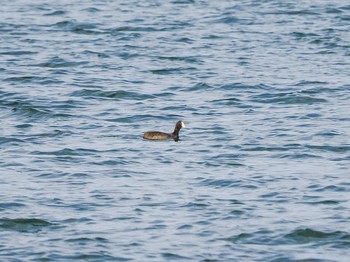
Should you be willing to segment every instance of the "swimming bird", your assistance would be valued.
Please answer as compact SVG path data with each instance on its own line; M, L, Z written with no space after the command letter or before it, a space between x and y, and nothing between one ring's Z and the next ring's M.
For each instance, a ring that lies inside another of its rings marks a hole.
M167 133L156 131L149 131L144 133L143 137L144 139L153 140L161 140L174 139L176 142L179 141L179 133L180 129L185 127L185 125L183 121L178 121L175 126L175 128L173 132L171 133Z

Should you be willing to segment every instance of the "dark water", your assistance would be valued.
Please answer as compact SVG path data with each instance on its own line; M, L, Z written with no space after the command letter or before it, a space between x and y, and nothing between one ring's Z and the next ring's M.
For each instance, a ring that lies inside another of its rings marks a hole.
M350 254L350 182L349 178L350 142L350 3L342 0L298 1L209 1L203 0L143 1L39 1L15 0L1 2L0 35L0 118L0 255L1 261L322 261L348 261ZM150 130L172 131L175 122L182 119L188 128L181 130L181 141L151 142L142 139L142 132Z

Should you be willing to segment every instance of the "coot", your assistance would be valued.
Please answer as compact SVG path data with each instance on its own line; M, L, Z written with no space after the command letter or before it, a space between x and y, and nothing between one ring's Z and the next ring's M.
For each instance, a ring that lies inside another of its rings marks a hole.
M153 140L161 140L174 139L176 142L179 141L179 132L181 128L185 127L185 125L183 121L178 121L175 126L173 133L167 133L156 131L149 131L144 133L143 137L144 139Z

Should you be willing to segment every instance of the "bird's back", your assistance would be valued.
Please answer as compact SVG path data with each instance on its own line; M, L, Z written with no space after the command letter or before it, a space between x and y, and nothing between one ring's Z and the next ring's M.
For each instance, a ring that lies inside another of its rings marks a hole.
M164 140L172 138L171 134L166 133L157 131L148 131L150 132L145 132L143 137L144 139L153 140Z

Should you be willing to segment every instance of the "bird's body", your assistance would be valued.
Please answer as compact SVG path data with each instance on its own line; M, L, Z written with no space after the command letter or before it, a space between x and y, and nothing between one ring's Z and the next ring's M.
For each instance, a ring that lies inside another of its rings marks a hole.
M166 140L172 138L171 134L166 133L157 131L149 131L144 133L144 137L145 139L154 140Z
M167 140L172 138L173 139L176 141L180 140L179 139L179 132L182 127L185 127L185 125L182 121L178 121L173 132L174 133L167 133L156 131L149 131L144 133L143 138L149 140Z

